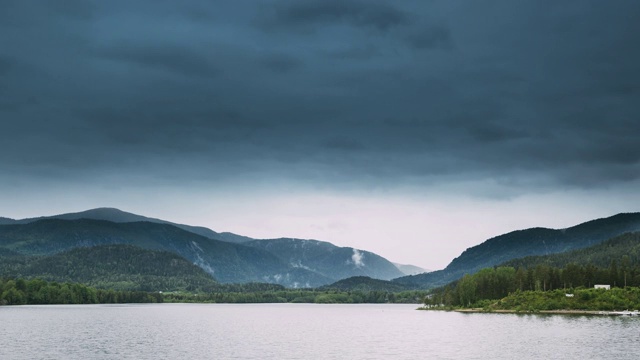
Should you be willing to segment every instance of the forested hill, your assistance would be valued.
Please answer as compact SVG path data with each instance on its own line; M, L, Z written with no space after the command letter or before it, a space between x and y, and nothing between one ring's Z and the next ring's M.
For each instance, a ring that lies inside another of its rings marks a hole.
M268 282L294 288L322 286L350 276L364 275L387 280L403 275L393 264L378 255L366 251L339 247L326 242L296 239L261 240L238 244L207 238L169 224L146 222L114 222L102 220L81 219L77 220L42 219L31 222L0 225L0 255L7 257L16 255L47 256L81 247L118 244L133 245L144 249L169 251L184 258L200 267L222 283ZM63 281L76 281L70 278Z
M378 279L389 280L404 275L393 263L374 253L349 247L339 247L328 242L313 240L306 240L290 238L279 238L281 239L257 240L242 244L271 252L283 261L295 267L310 270L332 279L343 279L355 276L366 276Z
M332 284L321 287L320 289L333 289L343 291L360 291L364 292L369 291L375 291L398 292L408 290L407 287L397 283L382 280L374 279L364 276L357 276L344 279Z
M0 225L12 224L16 223L16 220L10 219L11 218L0 217Z
M165 251L147 250L129 245L104 245L100 246L78 248L48 256L24 256L16 255L3 258L0 252L0 277L37 278L49 281L81 283L98 288L117 290L156 291L211 291L219 287L212 277L203 270L178 255Z
M285 238L259 240L227 232L218 233L205 227L186 225L130 213L114 208L102 207L79 212L14 220L0 217L0 251L8 249L25 254L49 254L70 249L79 246L88 246L104 244L128 244L150 249L160 249L173 252L197 264L221 282L228 283L263 282L275 283L290 287L315 287L332 283L341 279L360 275L387 280L405 275L387 259L368 251L338 246L322 241ZM223 242L237 244L227 246Z
M631 266L640 268L640 232L628 233L618 236L596 245L581 249L556 254L533 256L515 259L506 262L500 265L510 267L527 269L542 265L561 268L573 263L583 266L590 265L600 268L609 268L612 264L629 267Z
M147 222L121 223L88 219L70 220L47 219L24 224L0 225L0 247L23 255L50 255L80 247L88 247L100 245L125 244L151 250L165 250L180 256L199 266L220 281L225 283L274 282L289 286L298 283L313 283L321 279L320 284L331 282L318 275L303 269L293 269L269 252L259 249L211 239L183 230L172 225Z
M516 231L495 237L466 250L449 264L445 269L424 274L402 277L392 281L420 288L430 288L443 285L460 278L465 274L472 274L483 268L491 267L513 259L529 256L559 253L591 246L627 232L640 231L640 213L625 213L606 218L591 221L566 229L558 230L543 228L535 228Z
M495 268L491 267L483 269L472 275L464 275L461 279L434 290L431 299L427 302L432 305L443 304L450 306L484 307L489 304L497 305L510 303L513 299L510 294L519 297L530 298L521 305L526 309L549 310L574 308L578 303L566 300L564 294L569 291L573 294L578 287L576 295L582 302L601 297L592 291L595 284L602 284L621 288L635 287L633 298L637 299L640 282L640 231L621 235L594 246L558 254L528 257L512 260ZM593 302L589 301L591 310L612 310L614 306L619 310L638 307L637 300L623 299L629 295L615 291L611 297ZM529 291L544 292L553 291L544 295L520 293ZM508 297L498 302L488 301ZM541 303L539 297L548 298Z

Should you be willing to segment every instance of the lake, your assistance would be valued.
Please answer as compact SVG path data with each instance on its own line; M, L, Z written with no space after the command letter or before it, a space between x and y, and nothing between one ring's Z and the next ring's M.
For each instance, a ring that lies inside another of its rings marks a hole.
M415 311L416 305L326 305L304 304L147 304L143 305L59 305L0 307L0 359L295 359L606 359L640 359L640 318L595 316L493 314L464 314L451 312Z

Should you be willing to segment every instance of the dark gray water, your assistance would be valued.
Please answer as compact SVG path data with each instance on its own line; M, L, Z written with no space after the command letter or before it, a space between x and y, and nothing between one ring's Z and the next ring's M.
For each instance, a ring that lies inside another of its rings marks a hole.
M213 305L201 304L160 304L154 305L81 305L0 307L0 360L30 359L636 359L640 358L640 318L546 315L483 314L415 311L416 305L342 305L274 304Z

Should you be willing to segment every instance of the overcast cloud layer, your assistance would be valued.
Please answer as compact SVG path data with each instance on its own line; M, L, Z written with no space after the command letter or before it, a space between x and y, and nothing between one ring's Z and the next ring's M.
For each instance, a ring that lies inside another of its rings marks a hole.
M373 0L251 1L20 1L0 0L0 193L6 200L1 216L12 216L11 209L20 207L20 194L77 183L90 195L93 188L161 189L177 198L189 189L259 189L276 197L296 187L346 194L404 189L410 194L452 192L475 198L500 199L568 191L607 193L609 198L629 197L614 189L629 190L640 184L640 2L619 0L377 1ZM56 212L49 203L39 213ZM127 204L109 204L127 209Z

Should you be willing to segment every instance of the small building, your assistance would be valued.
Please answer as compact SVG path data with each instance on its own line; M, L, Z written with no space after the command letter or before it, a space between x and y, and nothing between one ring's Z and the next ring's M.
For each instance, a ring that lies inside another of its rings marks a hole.
M570 293L566 293L565 296L568 297L574 297L574 294Z
M597 284L593 286L595 287L593 288L597 289L601 289L610 290L610 285Z

